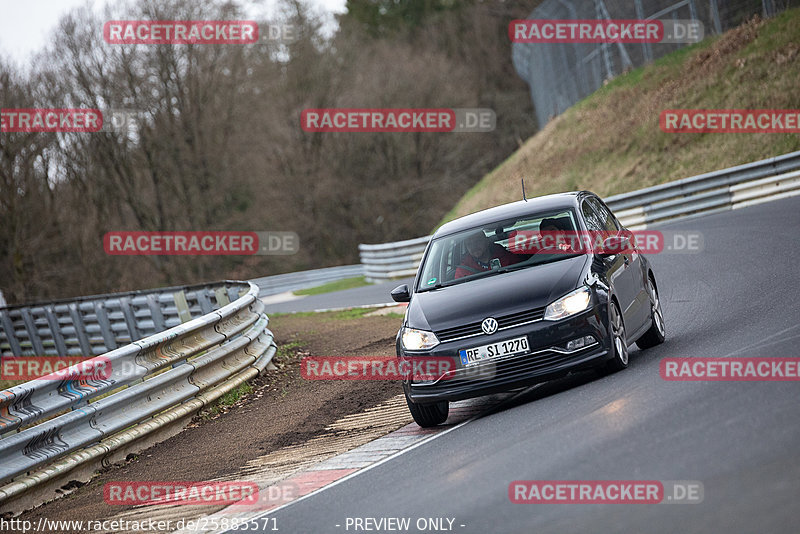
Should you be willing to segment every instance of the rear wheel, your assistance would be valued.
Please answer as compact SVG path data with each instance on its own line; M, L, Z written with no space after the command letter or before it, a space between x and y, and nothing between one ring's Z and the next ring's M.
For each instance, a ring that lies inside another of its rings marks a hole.
M637 346L641 349L647 349L665 342L665 325L659 296L652 277L648 277L648 291L650 298L652 325L636 342Z
M449 403L445 401L432 404L418 404L411 401L406 393L406 398L407 404L414 420L419 426L424 428L436 426L446 421L449 413Z
M626 338L624 323L620 312L616 302L611 301L609 305L610 318L609 319L609 332L611 339L611 344L613 353L613 357L606 365L604 369L606 373L612 373L627 368L629 359Z

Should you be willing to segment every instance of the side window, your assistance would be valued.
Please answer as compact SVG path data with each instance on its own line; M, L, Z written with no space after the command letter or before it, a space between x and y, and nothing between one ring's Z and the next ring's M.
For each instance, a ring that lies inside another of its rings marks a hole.
M589 231L596 231L601 232L605 230L605 226L600 215L590 203L588 198L582 202L581 210Z
M590 197L587 200L591 205L599 216L602 227L602 229L608 232L616 234L620 229L616 222L614 217L610 211L600 202L595 198Z

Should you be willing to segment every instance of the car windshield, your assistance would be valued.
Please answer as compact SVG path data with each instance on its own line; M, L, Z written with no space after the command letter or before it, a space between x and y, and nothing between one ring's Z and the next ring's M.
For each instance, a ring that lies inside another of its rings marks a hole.
M562 249L555 250L530 244L541 239L543 234L551 235L558 232L574 233L578 227L574 211L570 209L525 215L519 218L491 223L435 239L425 257L416 291L428 291L466 282L492 275L565 259L580 253L579 249Z

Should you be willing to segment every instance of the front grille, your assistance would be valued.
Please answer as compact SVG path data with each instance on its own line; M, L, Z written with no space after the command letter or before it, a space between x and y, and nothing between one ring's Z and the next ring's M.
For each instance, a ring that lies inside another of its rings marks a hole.
M440 390L445 391L461 388L472 388L483 385L490 386L495 384L514 380L519 377L529 375L544 374L571 362L582 359L592 351L582 350L572 354L563 354L548 350L544 350L533 354L518 356L493 361L494 366L484 365L479 365L472 368L459 368L454 376L445 378L434 384L416 384L420 391L431 392Z
M498 330L502 330L542 319L544 315L545 307L542 307L511 314L495 317L498 323ZM435 333L440 342L450 341L455 339L473 336L482 334L481 321L450 328L437 331Z

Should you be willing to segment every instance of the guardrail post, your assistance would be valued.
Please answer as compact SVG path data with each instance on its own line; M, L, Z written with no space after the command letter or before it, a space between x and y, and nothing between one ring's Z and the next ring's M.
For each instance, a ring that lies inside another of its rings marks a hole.
M31 342L31 347L35 355L44 355L44 349L36 326L29 309L27 308L21 308L20 312Z
M196 294L198 302L200 306L201 310L204 315L213 311L213 306L210 299L208 295L205 291L197 291Z
M128 342L132 342L140 338L136 321L135 315L132 308L130 297L122 297L120 300L120 306L127 325L130 338Z
M151 318L153 322L155 332L159 332L165 330L166 326L162 311L158 300L158 296L153 294L148 294L146 297L147 304L150 311Z
M68 306L69 311L80 347L83 355L88 356L93 356L93 351L89 340L85 330L85 324L82 318L80 310L77 303L70 303Z
M21 356L22 352L20 344L16 337L16 334L11 319L10 319L8 310L0 310L0 323L6 335L6 338L9 344L11 352L14 356Z
M108 314L104 303L102 302L94 301L93 305L104 342L107 351L117 348L117 344L114 333L112 329L108 318Z
M192 319L187 300L184 291L174 292L173 296L177 311L178 311L178 315L182 323L188 322Z
M44 307L46 316L54 341L57 354L61 356L65 356L69 353L61 331L60 325L52 305Z
M215 290L215 295L217 302L220 307L224 306L230 303L230 300L225 288L219 288Z

